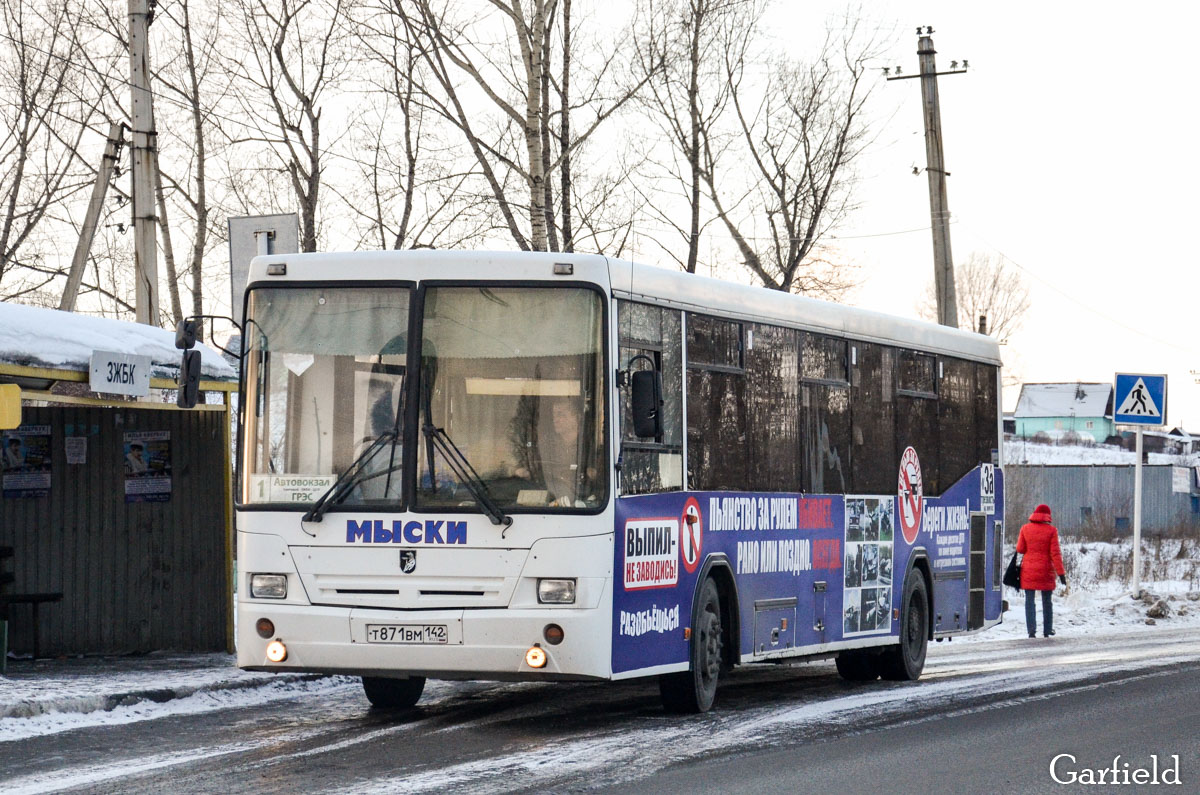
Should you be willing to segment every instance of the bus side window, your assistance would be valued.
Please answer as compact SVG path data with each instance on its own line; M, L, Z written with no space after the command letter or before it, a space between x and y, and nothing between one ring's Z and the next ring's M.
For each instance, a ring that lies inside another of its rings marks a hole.
M926 495L940 495L942 490L939 474L938 406L936 357L930 354L901 349L899 353L896 412L896 448L898 453L911 446L917 451L922 469L923 488Z
M812 493L844 493L850 490L852 466L850 396L848 343L843 339L804 332L802 336L801 373L802 382L800 387L804 472L804 491Z
M629 364L635 356L644 355L654 362L662 375L663 401L663 436L659 439L640 439L634 433L631 409L631 390L625 387L619 391L621 455L621 491L625 494L639 494L678 490L683 486L682 439L682 353L681 320L679 311L625 301L618 301L619 342L619 368L641 370L650 369L650 362L643 358Z
M941 374L939 389L939 427L938 431L940 471L943 490L951 486L981 462L990 461L990 457L977 460L975 400L976 389L975 378L975 364L964 360L940 356ZM995 425L994 418L990 424Z
M851 368L851 389L853 449L852 453L853 489L857 494L886 494L896 489L899 456L895 444L895 388L894 383L895 349L880 345L855 341L851 343L856 349Z

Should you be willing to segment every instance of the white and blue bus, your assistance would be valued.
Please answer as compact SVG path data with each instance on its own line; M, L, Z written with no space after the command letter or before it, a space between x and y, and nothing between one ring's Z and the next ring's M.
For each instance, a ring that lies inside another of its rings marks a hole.
M1000 350L987 336L593 255L421 251L259 256L251 265L246 296L237 480L237 663L245 669L358 675L374 706L415 705L427 679L612 680L656 676L667 709L700 712L712 707L719 677L736 665L834 657L841 676L855 680L919 678L929 640L981 630L1000 621L1003 493L1000 463Z

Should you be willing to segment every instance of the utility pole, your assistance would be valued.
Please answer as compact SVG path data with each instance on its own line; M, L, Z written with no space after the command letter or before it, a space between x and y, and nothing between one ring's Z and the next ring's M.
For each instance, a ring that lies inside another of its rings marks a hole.
M154 183L154 169L156 144L150 78L148 31L157 0L128 0L131 102L131 153L132 207L135 249L136 305L136 321L141 323L158 326L158 275Z
M78 291L108 187L119 156L119 151L124 142L122 133L123 125L118 122L112 122L101 163L70 268L67 282L58 309L73 312Z
M926 170L928 178L938 318L940 324L957 328L957 304L949 225L950 213L948 204L946 180L949 174L944 167L942 136L937 78L939 74L961 74L967 70L968 62L963 59L961 70L957 61L951 61L951 71L937 73L934 48L931 36L934 31L931 26L916 28L919 39L918 53L920 71L918 75L902 75L900 66L895 68L896 76L887 76L887 80L921 78L927 162ZM885 76L890 70L885 68Z

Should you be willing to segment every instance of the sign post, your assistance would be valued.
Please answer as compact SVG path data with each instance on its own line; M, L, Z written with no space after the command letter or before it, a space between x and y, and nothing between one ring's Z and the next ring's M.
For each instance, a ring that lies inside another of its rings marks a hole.
M1166 407L1167 375L1117 373L1115 377L1114 400L1114 424L1131 424L1136 426L1134 504L1133 530L1132 593L1135 597L1140 593L1143 435L1143 426L1159 427L1165 423Z

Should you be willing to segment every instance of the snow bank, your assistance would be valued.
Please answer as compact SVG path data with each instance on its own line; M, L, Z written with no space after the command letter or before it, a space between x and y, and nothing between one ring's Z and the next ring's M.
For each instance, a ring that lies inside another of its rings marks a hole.
M153 377L175 378L179 370L180 352L174 345L175 332L147 325L17 304L0 302L0 363L35 367L89 371L92 350L99 350L151 357ZM217 351L201 343L196 344L202 355L202 378L228 381L236 377L235 372Z
M1042 444L1027 440L1016 439L1004 441L1005 460L1007 464L1055 465L1136 465L1136 453L1109 445L1097 445L1091 446ZM1153 465L1167 464L1181 466L1200 466L1200 453L1179 455L1148 453L1147 463Z

